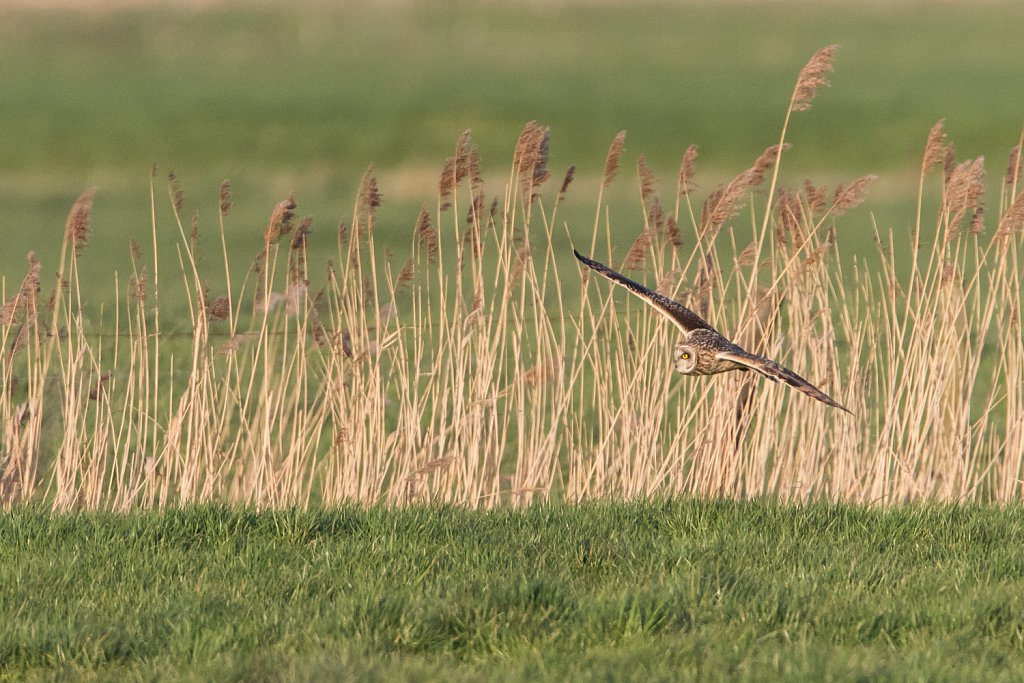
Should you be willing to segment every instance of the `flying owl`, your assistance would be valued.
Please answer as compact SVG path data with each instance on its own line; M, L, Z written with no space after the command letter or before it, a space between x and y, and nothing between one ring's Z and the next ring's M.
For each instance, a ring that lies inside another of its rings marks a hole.
M598 262L585 257L574 249L575 256L583 264L611 281L624 287L671 321L683 332L683 338L676 343L674 350L674 364L677 371L685 375L710 375L733 370L753 370L773 381L781 381L801 392L826 404L850 413L850 411L796 373L774 361L748 352L727 339L698 315L678 302L654 291Z

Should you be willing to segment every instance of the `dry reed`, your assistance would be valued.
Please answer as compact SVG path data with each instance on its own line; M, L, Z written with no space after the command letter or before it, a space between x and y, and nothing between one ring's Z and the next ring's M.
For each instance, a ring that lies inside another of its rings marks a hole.
M93 334L81 300L77 264L89 239L91 191L72 205L50 307L40 306L42 264L30 254L26 274L1 298L0 499L5 506L40 501L57 509L162 507L214 500L259 506L448 503L479 508L536 501L685 495L892 503L914 500L1019 501L1024 489L1024 349L1020 328L1024 199L1018 188L1019 160L1012 156L991 239L983 234L983 160L956 163L940 121L926 138L910 276L896 266L893 234L876 233L878 268L858 259L848 274L837 266L844 232L834 219L861 203L871 176L837 187L775 188L790 113L808 108L830 72L833 50L826 47L800 73L779 141L730 182L708 194L699 221L691 208L696 147L687 148L678 175L675 212L664 211L650 167L638 161L643 226L623 262L668 296L678 296L720 330L791 367L850 407L853 417L751 376L680 377L671 371L670 352L676 331L623 292L580 276L566 241L554 233L554 212L576 170L570 167L551 207L537 201L547 176L550 131L531 121L517 143L504 193L486 200L479 156L467 131L441 173L436 213L422 208L409 235L408 258L396 272L373 229L382 196L372 171L363 176L351 218L339 226L336 255L323 273L305 260L308 242L317 238L307 219L294 224L294 196L273 206L254 266L241 288L233 287L224 232L231 208L230 183L221 184L218 217L224 272L211 286L199 274L198 222L183 224L184 194L172 178L169 201L180 238L178 264L188 308L189 338L177 345L162 335L155 199L152 260L133 245L129 286L119 290L112 335ZM614 138L603 169L592 231L568 226L573 242L619 244L602 196L621 166L624 132ZM925 185L931 181L942 191L934 225L923 225ZM772 171L765 202L746 202ZM693 231L692 251L684 252L680 223ZM940 236L920 251L922 232ZM845 217L863 231L864 217ZM250 295L258 306L239 306Z

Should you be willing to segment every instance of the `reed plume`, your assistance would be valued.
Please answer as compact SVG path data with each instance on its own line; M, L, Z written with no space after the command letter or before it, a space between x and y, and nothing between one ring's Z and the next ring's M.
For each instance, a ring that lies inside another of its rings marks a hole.
M780 145L773 145L765 149L760 156L756 159L754 164L749 171L749 177L748 184L753 187L761 185L764 181L764 174L775 166L781 153L790 149L792 147L787 142Z
M1020 177L1022 168L1021 155L1021 143L1012 148L1008 161L1004 178L1004 182L1007 186L1014 187Z
M711 192L706 198L703 206L699 233L702 237L707 236L713 238L724 223L733 217L740 209L748 191L756 177L753 169L748 169L735 177L728 183Z
M623 151L626 131L622 130L617 133L612 142L607 153L601 184L601 188L604 189L613 181L618 171L620 163L620 158Z
M985 181L984 158L979 156L977 159L965 161L956 166L947 181L944 195L943 208L948 217L948 224L950 231L947 238L951 238L957 234L961 222L967 213L980 207L984 195Z
M839 45L831 45L817 51L799 73L792 99L792 111L805 111L810 109L818 90L829 85L828 74L833 71L833 57Z
M357 203L359 218L357 229L357 237L361 239L366 237L372 232L375 222L377 210L381 204L383 199L376 178L371 165L364 174L360 186Z
M456 157L448 157L445 161L440 175L439 184L439 209L444 212L452 206L451 196L455 188L455 180L457 173L456 167L457 163Z
M173 170L168 175L169 190L172 200L172 206L176 214L180 214L183 208L184 200L184 191Z
M19 319L23 320L35 316L36 303L41 290L40 283L41 263L37 258L35 252L31 251L26 256L29 265L28 269L20 285L17 293L0 308L0 325L9 325Z
M698 146L694 144L690 144L686 150L681 161L677 186L679 194L690 194L696 187L694 182L695 176L695 165L698 154Z
M416 238L420 248L426 250L429 262L435 262L438 254L438 240L436 231L431 223L429 214L426 207L422 207L416 222L415 229Z
M646 160L645 156L641 154L637 160L641 199L645 204L655 192L655 187L656 179L652 170Z
M75 256L80 255L82 251L88 244L91 234L91 221L93 201L98 188L93 187L83 192L74 202L67 218L65 231L66 241L72 246Z
M219 198L219 215L223 218L227 216L232 206L232 199L231 184L229 180L225 178L220 185Z
M804 191L804 197L811 216L818 216L822 214L825 209L827 202L827 190L825 186L816 186L809 180L805 180L803 187Z
M282 237L290 232L292 228L292 220L294 216L294 211L297 206L294 193L291 193L287 199L283 200L276 205L268 221L267 227L264 234L264 244L271 244L275 243Z
M780 188L776 202L777 217L774 230L776 241L780 244L791 244L798 249L802 246L804 239L803 231L801 223L804 216L803 205L796 191Z
M654 232L648 228L644 228L633 242L627 252L627 254L621 266L623 270L642 270L646 259L647 252L652 243Z
M559 191L557 197L559 201L563 200L569 187L573 180L576 169L576 165L571 165L567 170L564 177Z
M531 121L526 124L517 141L515 151L516 172L519 182L520 190L525 200L531 203L536 198L535 189L544 183L551 176L547 169L550 152L550 128L540 125L535 121Z
M1014 199L999 221L998 226L994 234L994 238L1001 241L1005 241L1014 234L1024 231L1024 190L1014 198Z
M933 166L946 163L947 155L950 148L944 128L944 119L940 119L931 128L928 135L922 160L921 171L922 174Z
M878 177L874 175L867 175L856 179L847 184L840 184L836 187L830 209L832 215L837 216L860 205L864 200L868 188Z

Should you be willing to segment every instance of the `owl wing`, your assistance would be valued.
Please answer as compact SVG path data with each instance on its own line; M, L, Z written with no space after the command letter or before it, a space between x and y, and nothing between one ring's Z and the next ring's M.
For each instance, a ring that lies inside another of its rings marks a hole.
M819 389L791 370L772 360L742 351L720 351L715 355L721 359L732 361L748 369L753 370L773 381L781 381L799 391L828 405L852 414L852 412L837 402Z
M596 261L587 258L574 249L575 257L583 264L611 281L624 287L667 318L686 334L695 329L705 329L716 331L705 320L688 308L668 297L658 293Z

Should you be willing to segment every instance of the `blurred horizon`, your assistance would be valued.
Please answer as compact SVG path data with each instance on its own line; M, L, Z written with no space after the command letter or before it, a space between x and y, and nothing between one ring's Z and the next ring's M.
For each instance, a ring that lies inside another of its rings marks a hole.
M158 224L171 245L177 231L167 226L166 175L173 169L186 193L186 213L214 218L220 179L232 179L237 209L228 235L247 258L254 250L261 227L274 204L295 190L301 213L315 216L315 231L328 233L352 207L360 176L372 164L384 196L382 227L403 249L420 204L434 207L438 174L463 130L470 129L480 149L489 196L501 191L517 134L530 119L551 127L551 172L558 180L570 164L578 169L564 217L571 221L573 205L592 220L596 186L608 146L617 131L627 129L626 154L611 199L631 208L613 228L628 241L637 226L636 160L643 154L660 179L661 194L672 197L680 159L689 144L698 144L697 177L701 196L748 165L778 137L797 72L818 48L839 43L831 87L820 91L811 111L793 115L782 165L782 184L799 185L806 178L832 185L867 174L879 175L855 224L904 230L915 198L921 151L931 125L942 118L960 159L986 156L992 206L1010 149L1020 141L1024 110L1019 64L1024 63L1024 4L1007 2L976 4L745 2L708 3L608 2L507 3L403 0L372 6L307 0L294 5L246 0L163 1L46 0L38 10L15 1L0 12L0 74L9 102L0 112L0 224L10 235L0 274L20 279L28 248L52 262L68 209L80 191L97 185L94 247L114 255L94 258L95 274L110 273L109 258L123 265L128 235L146 238L150 230L149 170L157 163Z

